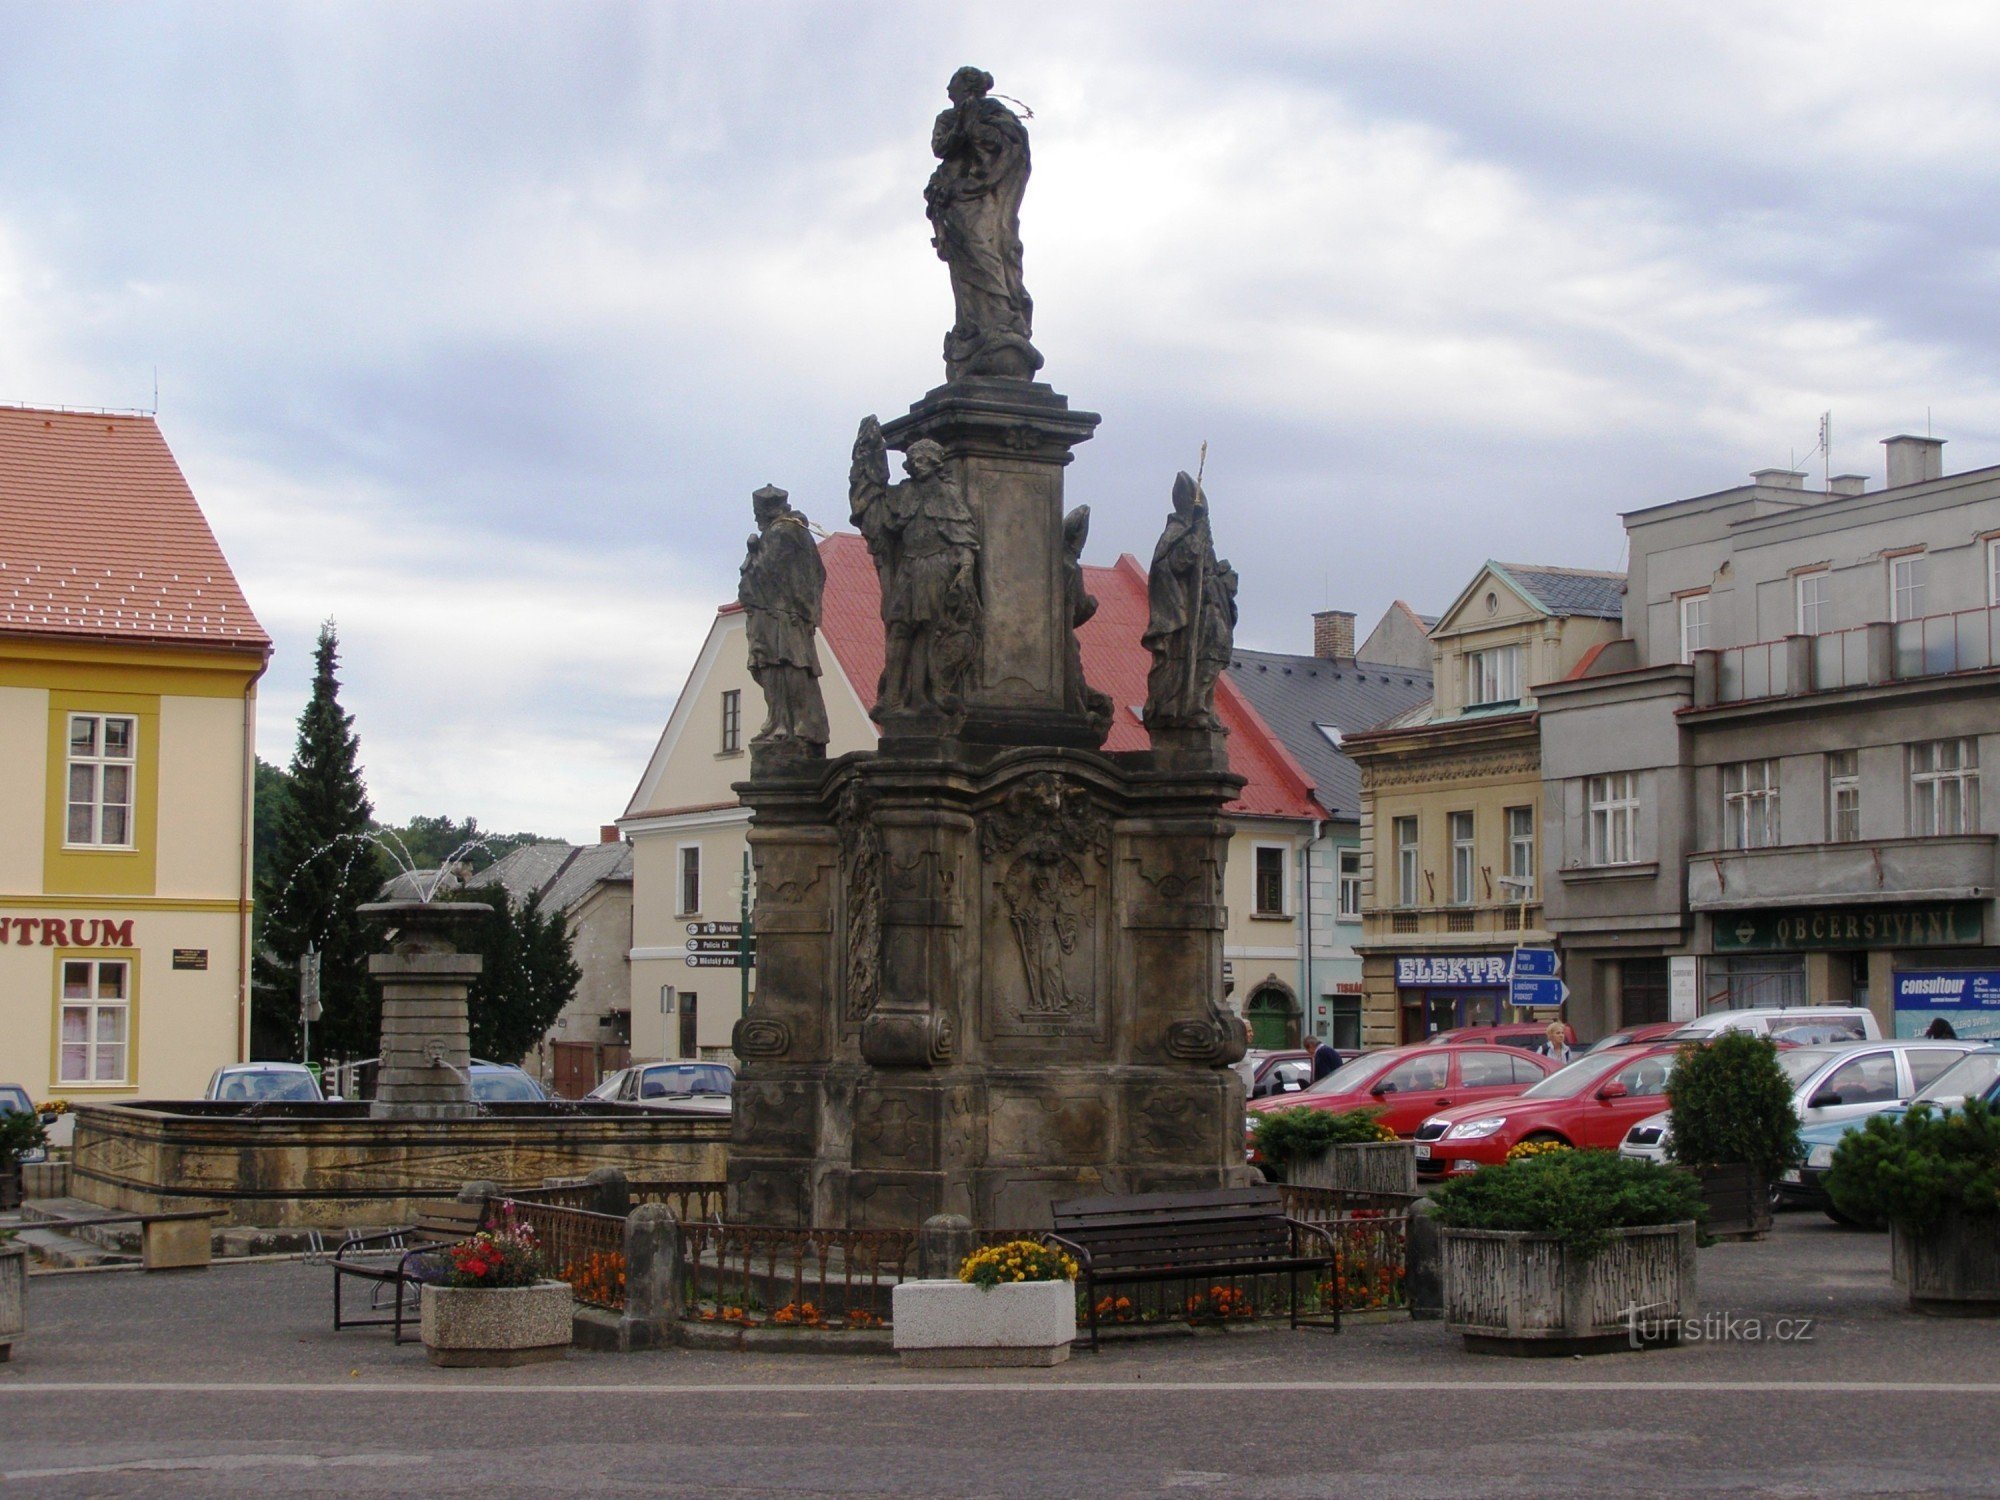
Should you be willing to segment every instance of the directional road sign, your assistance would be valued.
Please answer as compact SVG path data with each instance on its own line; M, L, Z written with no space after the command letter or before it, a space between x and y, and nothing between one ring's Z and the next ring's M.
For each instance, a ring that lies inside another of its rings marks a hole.
M736 953L744 947L744 941L740 936L730 937L691 937L687 940L686 948L689 953ZM749 945L753 954L755 950L755 942L753 938Z
M722 968L740 968L740 955L736 953L719 954L715 953L690 953L685 956L684 962L688 967L701 968L711 967ZM750 958L749 967L755 967L754 951Z
M1557 976L1526 976L1516 975L1510 983L1510 1003L1517 1007L1533 1009L1549 1009L1561 1007L1569 993L1566 984Z
M1554 948L1534 947L1516 947L1513 951L1513 959L1511 973L1513 977L1554 978L1561 973L1560 959Z
M740 921L698 921L685 924L685 930L689 937L741 936L744 924Z

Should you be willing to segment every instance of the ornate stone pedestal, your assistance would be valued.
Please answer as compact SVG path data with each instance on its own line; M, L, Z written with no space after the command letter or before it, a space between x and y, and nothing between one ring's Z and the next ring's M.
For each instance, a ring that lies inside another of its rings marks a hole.
M479 1112L471 1096L467 992L484 963L480 955L458 952L459 937L491 912L489 907L473 903L402 901L367 904L359 911L384 923L392 932L388 952L370 956L369 971L382 987L380 1075L370 1113L379 1118L428 1119L470 1118Z

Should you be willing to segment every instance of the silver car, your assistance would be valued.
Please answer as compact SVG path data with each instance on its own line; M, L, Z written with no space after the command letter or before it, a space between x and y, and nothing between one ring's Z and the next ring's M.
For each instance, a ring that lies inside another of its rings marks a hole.
M320 1102L324 1098L316 1076L302 1064L266 1061L224 1066L214 1071L204 1093L204 1099L220 1101L257 1102L273 1101Z
M1800 1047L1778 1052L1777 1063L1794 1087L1794 1107L1804 1125L1811 1125L1870 1113L1910 1097L1968 1053L1983 1045L1979 1042L1906 1039ZM1664 1162L1671 1137L1671 1113L1663 1112L1643 1119L1629 1130L1620 1148L1621 1156Z
M727 1116L730 1112L735 1072L728 1065L711 1061L682 1060L635 1064L610 1075L586 1096L592 1099L628 1103L675 1113Z

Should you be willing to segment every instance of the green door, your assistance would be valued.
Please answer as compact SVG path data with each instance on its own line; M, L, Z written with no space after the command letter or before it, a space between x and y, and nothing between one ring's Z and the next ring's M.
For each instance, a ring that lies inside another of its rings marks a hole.
M1262 1050L1280 1050L1297 1046L1296 1014L1290 996L1280 989L1266 986L1254 992L1246 1001L1244 1015L1250 1034L1250 1046Z

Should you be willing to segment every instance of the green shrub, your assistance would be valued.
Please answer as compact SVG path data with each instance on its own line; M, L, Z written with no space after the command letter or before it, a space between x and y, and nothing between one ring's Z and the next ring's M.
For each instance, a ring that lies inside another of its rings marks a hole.
M1380 1109L1366 1108L1336 1112L1299 1107L1257 1115L1253 1127L1253 1145L1264 1162L1283 1169L1294 1162L1310 1159L1333 1146L1378 1143L1397 1140L1395 1133L1379 1123Z
M42 1147L46 1142L46 1131L38 1114L16 1111L0 1111L0 1169L11 1168L28 1152Z
M1953 1210L1977 1217L2000 1216L2000 1110L1972 1098L1960 1108L1940 1113L1927 1104L1918 1104L1896 1119L1882 1114L1869 1118L1861 1129L1849 1133L1836 1150L1825 1184L1836 1208L1862 1222L1886 1220L1916 1233L1936 1227Z
M1569 1249L1588 1256L1610 1244L1613 1230L1700 1220L1705 1211L1697 1185L1686 1173L1601 1150L1575 1150L1540 1154L1489 1167L1445 1184L1431 1195L1437 1221L1446 1227L1556 1234Z
M1729 1029L1707 1044L1690 1044L1679 1049L1665 1092L1673 1117L1669 1153L1674 1162L1687 1166L1747 1165L1768 1181L1774 1181L1799 1159L1798 1117L1793 1105L1794 1088L1778 1065L1776 1047L1769 1038Z

